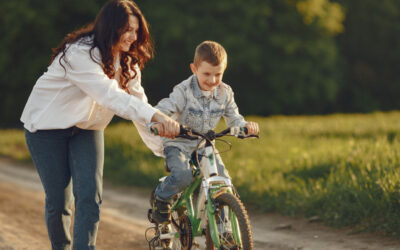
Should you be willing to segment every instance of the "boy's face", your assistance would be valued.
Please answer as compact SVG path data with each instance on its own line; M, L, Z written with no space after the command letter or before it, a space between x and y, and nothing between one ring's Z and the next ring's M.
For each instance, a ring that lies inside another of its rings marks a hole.
M192 63L190 67L194 75L196 75L198 79L200 89L204 91L212 91L220 84L222 80L223 74L226 68L226 64L225 62L215 66L205 61L202 61L197 67Z

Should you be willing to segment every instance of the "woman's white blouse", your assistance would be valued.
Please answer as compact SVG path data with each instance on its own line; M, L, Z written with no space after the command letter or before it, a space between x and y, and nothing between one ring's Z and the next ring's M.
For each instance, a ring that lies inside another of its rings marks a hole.
M114 114L130 120L144 124L149 123L156 110L147 102L147 98L141 85L141 80L140 69L136 66L137 76L128 83L130 95L122 90L115 79L109 79L100 65L96 63L91 59L89 54L90 46L79 41L69 46L65 56L67 63L62 60L65 69L60 65L59 60L60 55L57 56L44 74L38 79L33 89L22 114L21 119L26 129L32 132L42 129L62 129L74 126L84 129L97 130L104 129L111 120ZM96 47L92 52L93 58L100 61L100 53Z

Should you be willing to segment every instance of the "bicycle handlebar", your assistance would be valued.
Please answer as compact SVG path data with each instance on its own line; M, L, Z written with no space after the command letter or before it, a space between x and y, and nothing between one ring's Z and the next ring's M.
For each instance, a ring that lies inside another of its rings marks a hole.
M210 130L206 133L200 133L193 130L182 125L180 125L180 132L178 136L175 137L183 138L191 140L195 140L201 138L209 140L213 140L217 138L222 137L228 134L229 134L236 137L241 139L252 138L259 138L259 136L257 135L248 135L248 129L245 127L234 127L228 128L220 132L216 133L212 130Z
M182 138L183 138L191 140L196 140L200 138L208 140L213 140L217 138L222 137L228 134L229 134L236 137L240 139L253 138L259 138L259 135L248 135L248 129L245 127L234 127L228 128L220 132L216 133L212 130L210 130L206 133L203 133L197 132L193 130L192 129L182 125L180 125L180 133L175 137ZM156 135L158 135L158 132L156 128L150 127L151 132Z

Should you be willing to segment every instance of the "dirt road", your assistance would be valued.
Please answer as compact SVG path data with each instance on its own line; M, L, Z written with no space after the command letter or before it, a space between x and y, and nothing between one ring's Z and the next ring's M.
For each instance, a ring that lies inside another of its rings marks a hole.
M44 194L36 172L32 166L24 166L5 160L0 160L0 250L45 250L50 248L44 221ZM340 250L344 249L367 250L395 250L400 249L400 241L386 238L371 234L349 234L350 229L338 230L328 228L317 222L311 223L301 218L291 218L278 215L270 215L250 213L256 249L264 249L287 250L291 249L306 250ZM146 215L148 207L148 191L139 190L130 188L114 188L106 185L104 189L104 201L101 214L101 219L97 241L97 249L112 250L134 249L135 250L148 249L144 235L145 229L151 225L147 220Z

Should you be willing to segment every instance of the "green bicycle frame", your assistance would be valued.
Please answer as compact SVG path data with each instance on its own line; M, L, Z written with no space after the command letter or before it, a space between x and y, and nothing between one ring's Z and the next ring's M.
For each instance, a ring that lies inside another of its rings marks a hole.
M172 205L171 210L171 211L175 211L180 207L185 207L187 212L187 215L191 223L192 227L193 238L194 237L202 234L201 233L200 227L201 219L197 219L197 213L194 209L193 207L192 196L195 190L200 186L202 179L198 177L197 177L195 181L188 187L187 187L177 201ZM176 238L179 238L179 234L178 237Z
M211 237L216 248L219 249L221 245L219 237L216 216L215 218L216 209L214 199L220 194L227 192L232 194L232 185L229 179L216 175L205 179L202 174L196 172L194 175L195 180L186 188L176 202L173 203L171 207L171 211L177 211L181 208L186 208L188 218L191 224L192 232L192 237L200 236L204 233L201 228L202 222L203 214L198 214L199 209L194 210L192 196L196 189L202 184L203 184L201 188L205 190L200 193L198 199L201 199L200 195L206 195L204 200L206 203L204 209L206 213ZM236 215L230 209L227 215L230 219L234 241L241 245L242 245L239 226ZM205 149L208 161L206 161L209 166L200 166L206 168L210 167L216 169L216 161L213 149L213 145L207 141ZM179 232L177 232L174 237L179 239ZM199 206L203 206L203 204L198 204ZM204 169L201 170L203 174ZM201 213L204 213L203 209Z
M194 192L200 185L202 181L202 177L198 175L193 183L188 187L184 191L177 201L171 206L171 211L177 211L181 207L186 207L187 215L191 223L193 237L199 236L203 234L201 227L202 218L198 218L197 210L194 209L193 204L192 196ZM210 233L212 239L215 247L218 248L220 247L220 240L218 236L218 231L217 222L215 216L215 211L214 198L217 194L221 193L226 192L232 193L231 189L226 187L226 185L222 184L214 184L210 187L205 208L207 215ZM241 242L239 226L237 220L236 215L230 210L228 215L230 219L232 228L233 236L236 242L238 242L241 246ZM179 233L176 233L174 237L179 238Z

